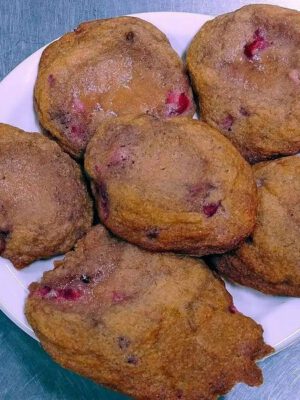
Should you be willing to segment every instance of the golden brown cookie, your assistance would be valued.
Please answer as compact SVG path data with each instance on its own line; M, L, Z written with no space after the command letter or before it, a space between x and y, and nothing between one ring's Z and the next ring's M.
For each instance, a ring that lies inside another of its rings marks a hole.
M294 154L300 151L300 58L299 53L300 21L300 12L270 5L250 5L228 14L222 15L206 23L195 36L187 52L187 66L195 89L198 95L203 120L221 131L241 152L251 163L272 158L282 155Z
M255 184L250 167L226 138L214 129L202 122L186 118L179 118L160 120L145 115L133 119L129 116L108 121L100 127L88 145L85 160L85 168L92 181L99 215L103 223L117 235L133 243L152 250L161 251L169 250L196 255L223 252L234 247L252 232L255 222L257 197Z
M15 267L21 268L38 259L50 257L70 250L78 239L84 235L91 225L92 219L92 204L84 184L80 169L74 161L55 143L37 133L27 133L17 128L0 123L0 255L11 260Z
M152 24L135 17L121 17L112 19L91 21L81 24L74 32L66 34L46 48L41 57L35 91L36 108L41 125L55 137L62 147L74 156L80 157L95 130L104 120L120 115L132 114L137 115L144 113L164 117L183 115L193 115L194 111L192 92L180 58L172 48L166 36Z
M300 178L300 156L291 156L274 161L259 163L253 167L258 189L259 203L256 227L253 233L240 248L225 255L214 257L213 261L219 271L234 281L269 294L293 296L300 296Z
M79 242L75 251L67 254L63 261L57 262L55 270L45 273L41 282L32 284L26 306L26 316L45 349L60 364L111 388L127 393L136 399L147 400L159 399L170 400L212 400L229 391L236 382L242 381L250 385L260 385L263 376L254 361L272 352L271 347L263 343L262 328L252 320L235 311L230 294L225 290L224 283L211 272L202 261L168 254L150 253L111 237L105 229L98 224Z

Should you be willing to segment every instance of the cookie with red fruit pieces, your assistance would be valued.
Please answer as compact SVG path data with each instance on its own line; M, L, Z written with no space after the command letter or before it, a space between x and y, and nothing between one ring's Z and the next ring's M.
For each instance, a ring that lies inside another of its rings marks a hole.
M192 41L187 53L187 66L194 88L198 95L203 120L219 130L237 147L246 159L252 163L275 158L282 155L291 155L300 151L300 58L298 54L300 30L300 12L271 5L256 5L246 6L236 11L219 16L203 25Z
M257 197L255 184L250 167L232 144L220 133L206 124L189 118L158 119L148 116L126 117L112 119L101 125L89 143L85 156L85 169L91 179L99 216L103 223L115 234L133 243L154 251L173 251L196 255L202 255L223 252L236 246L253 231L255 222Z
M273 349L263 342L262 328L251 319L241 314L234 308L230 294L226 291L224 283L207 268L203 261L181 256L148 252L112 237L104 227L99 225L92 228L86 236L78 242L75 251L68 253L62 261L57 262L54 270L44 274L41 282L31 284L29 296L26 303L26 316L45 350L61 365L106 386L125 393L136 399L145 400L161 399L170 400L216 400L218 396L227 392L238 382L244 382L253 387L262 383L262 374L255 361L269 354Z
M99 125L108 118L125 115L151 114L160 117L193 116L194 112L193 95L181 60L170 44L166 36L157 28L144 20L133 17L120 17L111 19L90 21L83 23L73 32L64 35L45 49L40 60L38 75L35 87L35 103L39 120L43 128L58 141L63 148L75 157L81 157L89 140Z
M256 227L252 235L236 250L221 256L215 256L211 260L218 271L234 281L246 286L254 288L268 294L291 296L300 296L300 179L300 156L291 156L280 159L256 164L253 168L258 188L258 210Z
M70 250L78 239L82 237L91 226L93 214L91 201L79 166L56 143L37 133L28 133L9 125L0 124L0 256L9 259L16 268L22 268L36 260L50 257Z

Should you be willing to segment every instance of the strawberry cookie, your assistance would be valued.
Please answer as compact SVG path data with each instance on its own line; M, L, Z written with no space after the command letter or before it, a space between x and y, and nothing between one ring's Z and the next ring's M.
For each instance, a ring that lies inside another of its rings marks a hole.
M219 16L205 24L195 36L188 50L187 57L187 66L194 87L198 95L203 120L219 130L230 140L251 163L269 159L284 155L294 154L300 151L300 57L299 53L300 33L300 12L270 5L249 5L231 13Z
M260 163L253 167L258 189L258 195L259 201L256 227L252 235L236 250L221 256L217 256L212 259L213 263L221 273L233 280L244 285L249 286L266 293L276 295L300 296L300 178L300 156L291 156L282 159Z
M223 252L234 247L252 232L255 222L257 197L255 184L250 167L231 143L217 131L206 124L189 118L158 119L150 116L141 116L134 118L128 117L116 118L105 123L98 129L88 145L85 157L85 168L92 182L99 215L103 223L116 234L129 241L148 249L159 251L170 250L195 255L200 255Z
M57 144L38 133L27 133L10 125L0 124L0 255L11 260L15 267L22 268L36 260L53 256L70 250L78 239L82 237L90 227L92 222L92 203L85 186L80 168Z
M55 138L65 150L75 157L81 157L89 140L99 125L106 119L122 115L151 114L161 118L195 114L192 92L180 58L172 48L166 36L152 24L138 18L130 17L120 17L106 20L97 20L81 24L74 32L66 34L46 48L41 57L35 89L35 101L38 117L43 128Z
M78 242L75 251L68 253L62 261L56 263L56 268L52 271L45 273L40 283L30 284L30 292L26 306L26 316L45 350L61 365L106 386L125 393L138 400L162 399L167 400L216 400L219 395L227 393L237 382L244 382L252 386L262 384L262 374L255 361L270 353L273 349L264 343L261 327L252 320L238 312L233 305L231 296L226 290L223 282L208 269L203 261L181 256L147 252L110 236L104 227L98 225L90 230L88 234Z

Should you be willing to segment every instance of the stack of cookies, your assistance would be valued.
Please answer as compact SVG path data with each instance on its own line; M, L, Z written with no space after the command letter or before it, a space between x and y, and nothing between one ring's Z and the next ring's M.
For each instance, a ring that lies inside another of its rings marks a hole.
M300 60L298 49L300 13L274 6L252 5L208 21L196 35L187 51L186 67L171 47L165 35L152 25L137 18L125 17L87 22L48 46L41 57L34 95L36 110L44 135L30 134L4 124L0 125L0 254L12 261L17 268L23 268L35 260L67 253L39 282L32 283L26 306L26 316L46 351L60 364L106 386L142 400L213 400L229 391L238 381L257 386L262 382L262 374L255 361L271 353L273 348L264 343L260 326L237 310L219 275L269 294L300 296L300 179L300 124ZM192 119L196 109L191 84L198 103L200 120Z

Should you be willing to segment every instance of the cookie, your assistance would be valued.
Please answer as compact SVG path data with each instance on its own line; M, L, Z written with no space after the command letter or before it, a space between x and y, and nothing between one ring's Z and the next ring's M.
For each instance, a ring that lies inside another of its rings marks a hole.
M251 163L274 158L281 155L295 154L300 151L300 99L300 59L298 55L300 28L300 12L270 5L249 5L231 13L219 16L205 24L195 36L187 52L187 66L195 89L199 97L199 103L203 120L221 131L240 151Z
M63 366L88 377L99 383L132 396L136 399L165 399L211 400L229 391L236 382L242 381L250 385L259 385L262 381L262 373L255 364L256 360L270 353L272 349L263 342L261 327L247 317L235 311L230 294L226 290L223 282L206 267L203 261L168 254L150 253L111 237L103 226L98 225L79 241L75 251L68 253L62 261L57 262L55 270L45 273L41 282L31 284L29 297L26 306L26 316L46 351ZM218 334L221 326L222 334Z
M36 260L53 256L70 250L78 239L84 235L91 225L92 219L92 204L86 189L80 169L77 165L57 144L37 133L27 133L10 125L0 124L0 255L10 260L16 268L21 268Z
M255 222L257 195L251 168L226 138L214 129L202 122L186 118L178 118L162 120L147 116L133 117L124 117L108 121L99 128L88 145L85 158L85 168L92 181L99 215L103 223L117 235L133 243L148 249L158 251L170 250L195 255L201 255L222 252L237 245L252 232Z
M259 202L256 228L253 233L239 249L225 255L214 257L212 261L219 271L232 280L242 284L256 289L268 294L292 296L300 296L300 179L300 156L291 156L274 161L259 163L253 167L258 189Z
M97 20L81 24L74 32L66 34L46 48L41 57L35 89L35 100L38 117L41 124L60 144L63 148L75 157L81 157L88 142L97 127L104 121L115 116L132 114L137 115L145 113L165 117L194 114L194 108L192 92L180 58L172 48L166 36L152 24L135 17L120 17L106 20Z

